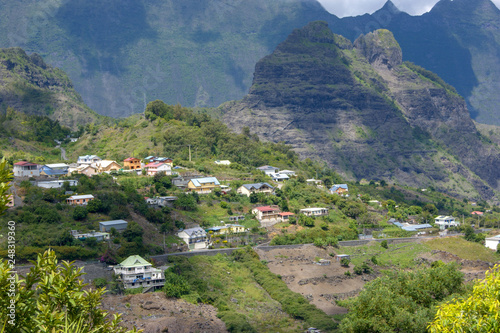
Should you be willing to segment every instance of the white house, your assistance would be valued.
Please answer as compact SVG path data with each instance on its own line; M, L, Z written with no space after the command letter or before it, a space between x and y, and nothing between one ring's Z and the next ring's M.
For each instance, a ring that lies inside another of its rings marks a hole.
M159 172L164 172L166 176L167 175L172 175L171 166L170 164L158 162L151 162L153 163L148 163L145 167L147 174L147 175L152 176Z
M272 174L268 174L272 179L273 181L278 182L283 182L289 179L289 176L285 174L277 173L270 173Z
M263 172L267 175L273 174L275 173L279 173L279 170L281 169L271 166L266 165L264 166L258 167L257 169Z
M500 235L496 235L496 236L486 238L485 241L485 246L491 249L496 251L498 249L498 245L500 242Z
M130 289L142 287L145 288L142 292L161 288L165 283L165 279L162 270L152 267L153 265L138 255L129 256L129 257L119 264L114 267L114 273L119 276L119 279L123 282L125 289Z
M237 189L237 193L245 195L249 197L252 193L271 193L274 191L274 187L267 183L255 183L253 184L244 184Z
M214 163L218 165L223 165L228 166L232 163L228 160L216 160Z
M303 214L307 216L323 216L328 215L329 210L327 209L329 208L306 208L300 210L300 214Z
M77 186L78 184L78 180L53 180L49 181L38 181L36 182L36 186L44 188L61 188L66 182L69 183L70 186Z
M97 155L86 155L82 156L79 156L77 161L78 165L84 165L84 164L88 165L96 163L101 161L101 157L100 159Z
M207 234L205 230L200 227L191 228L182 230L177 233L177 236L183 240L188 246L190 250L201 249L206 249L208 246L207 238Z
M296 176L295 171L291 170L283 170L279 171L279 174L283 174L288 176L289 177L294 177Z
M111 239L110 238L109 233L97 232L93 230L91 232L87 233L80 233L79 234L77 230L71 230L71 235L76 239L80 240L84 240L88 238L94 238L98 241L102 241Z
M460 225L460 223L455 221L455 218L451 216L439 216L434 219L435 224L439 226L440 230L444 230L449 228L450 227L455 227Z
M14 163L13 167L13 171L14 177L31 177L40 176L40 174L39 165L38 165L34 163L23 161L18 162Z

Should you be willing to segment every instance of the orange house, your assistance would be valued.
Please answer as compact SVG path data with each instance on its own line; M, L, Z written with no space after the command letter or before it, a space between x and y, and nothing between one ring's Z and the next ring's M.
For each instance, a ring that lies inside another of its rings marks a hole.
M124 168L127 169L133 170L136 169L141 169L141 160L137 158L131 157L130 157L124 160Z
M91 195L74 195L66 199L67 203L67 204L74 205L87 205L89 201L93 200L95 196Z

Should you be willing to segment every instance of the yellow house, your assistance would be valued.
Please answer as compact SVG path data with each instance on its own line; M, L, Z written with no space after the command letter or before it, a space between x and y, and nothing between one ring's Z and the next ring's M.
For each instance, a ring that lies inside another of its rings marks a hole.
M233 224L227 224L223 226L218 226L212 227L207 229L207 232L212 232L212 234L217 235L230 234L241 233L246 232L245 227L241 225Z
M218 187L220 187L220 184L218 180L214 177L207 177L203 178L194 178L189 181L187 185L187 190L191 192L196 192L202 194L207 193L211 193L212 190Z

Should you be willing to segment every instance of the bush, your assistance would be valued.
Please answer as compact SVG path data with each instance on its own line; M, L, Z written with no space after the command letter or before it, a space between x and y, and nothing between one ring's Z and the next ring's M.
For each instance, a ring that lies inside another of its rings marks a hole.
M363 268L360 266L355 266L353 270L355 274L360 275L364 274L363 273Z
M107 280L103 278L97 278L93 280L93 283L96 288L102 288L107 286Z
M189 294L190 290L190 286L183 276L175 274L173 271L167 270L165 273L165 284L163 290L167 297L179 298L183 295Z
M387 249L388 249L388 244L387 240L383 240L381 243L381 247Z
M345 267L349 267L350 261L348 258L342 258L340 262L341 266Z

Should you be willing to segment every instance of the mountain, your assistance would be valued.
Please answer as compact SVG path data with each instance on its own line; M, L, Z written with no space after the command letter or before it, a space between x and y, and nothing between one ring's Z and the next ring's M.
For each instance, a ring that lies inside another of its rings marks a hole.
M81 97L74 89L72 83L63 71L46 64L38 54L34 53L28 56L21 48L11 48L7 49L0 49L0 109L4 114L8 107L28 115L47 116L53 120L57 120L61 124L76 129L78 125L83 125L87 123L96 121L100 116L86 106Z
M339 20L329 21L331 30L353 41L361 35L382 28L391 30L404 51L404 60L408 60L436 73L455 88L466 100L472 117L479 122L500 125L500 118L498 112L500 97L497 92L500 88L500 10L489 0L440 0L431 11L420 16L411 16L398 10L390 0L384 7L370 15L343 18Z
M331 31L326 22L314 22L301 29L297 29L269 55L257 62L251 92L240 101L229 102L219 107L225 122L237 132L246 126L266 140L291 144L301 156L324 160L348 179L384 179L414 186L438 188L446 192L472 197L477 195L491 199L499 188L497 180L500 175L495 166L500 162L499 148L479 133L470 117L465 101L454 89L435 74L409 62L403 62L402 49L388 30L379 30L360 37L353 43Z
M148 101L160 99L168 103L188 106L215 107L226 101L240 99L248 93L257 61L268 54L296 28L300 28L313 20L327 21L333 32L346 37L353 42L359 36L381 28L392 31L403 49L404 58L436 73L453 86L465 97L472 115L477 121L500 125L497 109L500 67L499 11L490 0L441 0L430 13L419 16L412 16L400 11L390 1L374 14L340 19L324 10L316 0L256 0L252 1L230 0L203 1L199 0L107 0L40 1L32 0L14 1L0 0L0 47L21 47L29 53L38 53L51 65L62 69L67 73L88 106L100 114L117 117L143 112Z
M327 19L330 15L314 0L243 1L239 0L215 1L191 0L110 0L40 1L34 0L16 1L0 0L0 29L5 32L0 35L0 47L20 46L29 53L37 52L49 63L62 69L68 74L89 107L101 114L117 117L143 112L147 103L158 98L172 105L178 103L187 106L217 106L226 101L241 98L248 92L255 64L260 58L267 54L295 28L303 26L312 20Z

